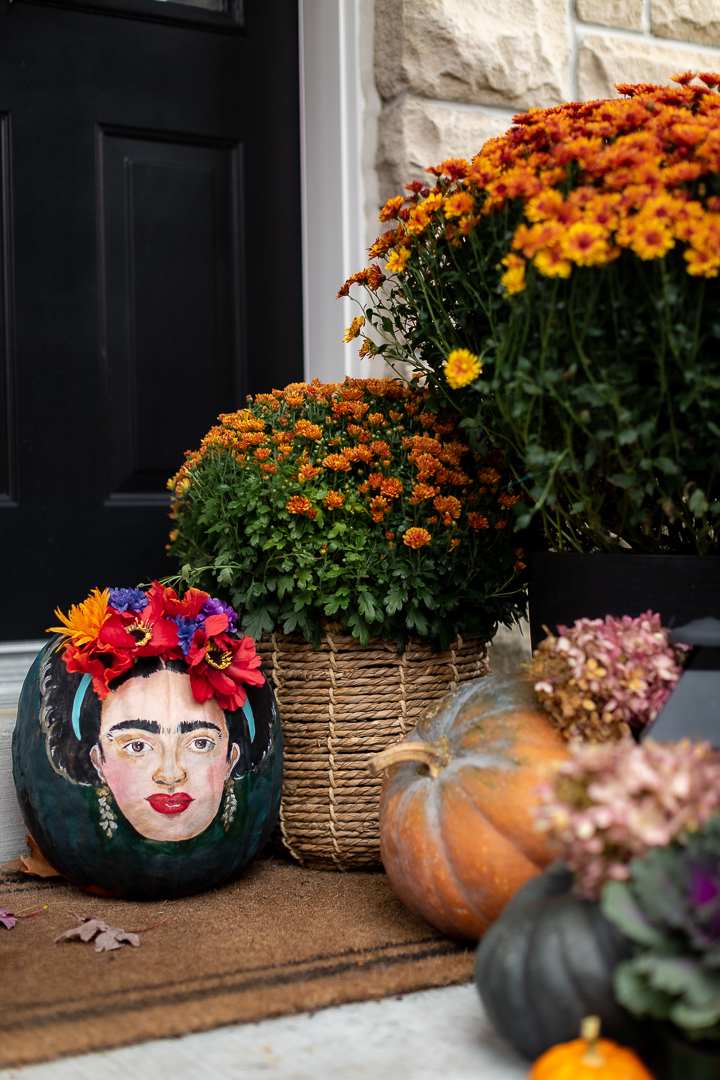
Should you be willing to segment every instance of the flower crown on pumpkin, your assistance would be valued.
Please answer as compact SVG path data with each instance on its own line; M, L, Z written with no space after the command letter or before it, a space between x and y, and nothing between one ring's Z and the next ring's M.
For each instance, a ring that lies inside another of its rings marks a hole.
M68 671L83 673L82 695L91 680L96 693L101 700L110 694L110 682L131 668L142 657L184 660L188 667L193 697L201 703L214 696L223 710L234 711L244 706L246 699L244 684L259 686L265 682L260 669L261 660L250 637L236 637L238 615L230 606L199 589L189 588L181 599L174 590L155 581L147 591L137 588L94 589L84 602L72 606L67 617L58 609L54 612L64 625L47 629L64 635L59 647L64 649L63 658Z

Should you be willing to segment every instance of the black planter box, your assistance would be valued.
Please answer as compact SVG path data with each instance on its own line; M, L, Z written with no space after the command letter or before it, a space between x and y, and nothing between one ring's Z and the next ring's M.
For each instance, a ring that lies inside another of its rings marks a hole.
M532 649L545 637L544 625L554 634L559 624L570 626L576 619L626 615L637 616L651 609L660 615L664 626L680 626L694 619L710 616L720 618L720 556L693 556L557 553L529 553L529 608Z

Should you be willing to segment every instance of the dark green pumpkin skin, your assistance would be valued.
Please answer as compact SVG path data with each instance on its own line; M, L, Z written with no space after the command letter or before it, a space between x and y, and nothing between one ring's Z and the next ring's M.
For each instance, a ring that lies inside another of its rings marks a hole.
M46 736L39 721L43 698L40 679L52 679L57 664L63 664L60 653L49 654L57 639L40 652L28 674L21 694L13 743L13 774L20 807L27 827L45 858L67 879L94 894L149 900L171 898L218 886L237 875L268 841L278 814L282 782L283 741L279 713L269 684L247 688L257 727L257 739L262 741L254 761L249 760L247 772L236 777L233 787L237 805L232 823L226 831L222 818L223 803L209 828L194 838L175 842L151 840L139 834L115 807L118 828L110 840L100 826L97 789L90 784L73 783L51 766Z
M533 1060L554 1045L578 1038L582 1019L590 1014L600 1016L603 1035L625 1045L638 1046L643 1040L644 1027L619 1006L613 996L612 978L615 965L630 953L629 943L603 915L598 905L571 895L572 875L557 864L522 887L480 943L476 958L476 985L488 1017L500 1035L524 1056Z

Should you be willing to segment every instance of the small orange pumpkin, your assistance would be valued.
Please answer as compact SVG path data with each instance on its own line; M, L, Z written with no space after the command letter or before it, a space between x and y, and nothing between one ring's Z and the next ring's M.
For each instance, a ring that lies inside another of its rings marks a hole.
M583 1021L581 1038L557 1045L546 1051L535 1063L527 1080L653 1080L652 1076L634 1052L610 1040L600 1038L600 1020L592 1015Z
M387 873L397 893L409 908L449 935L477 941L521 885L553 859L544 835L535 829L533 810L537 803L536 788L548 768L567 757L567 747L538 708L531 686L521 680L490 676L467 684L427 709L408 738L377 755L370 763L371 773L385 772L380 806L381 856Z

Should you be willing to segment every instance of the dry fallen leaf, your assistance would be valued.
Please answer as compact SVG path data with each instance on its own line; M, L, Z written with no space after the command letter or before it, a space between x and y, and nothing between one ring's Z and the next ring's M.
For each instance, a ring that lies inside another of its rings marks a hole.
M46 877L61 876L47 861L41 853L32 836L26 835L26 844L30 850L29 854L23 856L19 859L4 865L1 869L14 871L44 878Z
M55 940L56 943L78 936L83 942L88 942L95 936L94 948L96 952L109 951L120 948L125 944L129 944L135 947L139 947L140 941L138 934L125 931L117 927L113 927L102 921L94 918L85 920L80 926L71 929L58 936Z
M4 925L7 929L11 929L15 926L18 919L24 919L31 918L47 909L48 905L44 905L42 908L29 914L14 913L9 910L0 908L0 924Z

